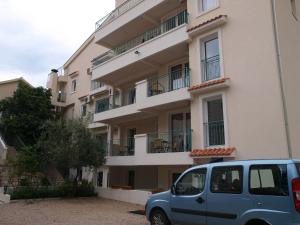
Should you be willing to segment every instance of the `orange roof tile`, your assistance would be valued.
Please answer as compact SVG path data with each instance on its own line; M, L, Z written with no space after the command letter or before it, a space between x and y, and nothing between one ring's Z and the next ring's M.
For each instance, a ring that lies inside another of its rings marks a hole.
M231 148L221 148L203 149L194 149L190 154L191 157L197 157L214 156L230 156L236 149L233 147L229 147Z
M195 26L188 29L187 28L187 32L190 32L201 27L214 21L222 18L227 18L227 15L221 15L217 16L213 18L199 24Z
M193 91L199 89L207 87L214 85L219 84L226 82L226 80L228 80L231 78L222 78L220 79L209 81L199 84L193 86L188 89L189 91Z

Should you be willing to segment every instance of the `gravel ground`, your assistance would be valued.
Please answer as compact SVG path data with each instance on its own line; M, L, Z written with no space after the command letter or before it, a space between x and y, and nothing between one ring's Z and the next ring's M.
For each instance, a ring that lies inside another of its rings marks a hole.
M150 225L146 220L145 216L135 215L127 212L134 210L143 209L143 206L136 205L115 201L97 198L82 198L80 199L70 199L64 200L60 199L27 201L19 201L6 204L0 205L0 225Z

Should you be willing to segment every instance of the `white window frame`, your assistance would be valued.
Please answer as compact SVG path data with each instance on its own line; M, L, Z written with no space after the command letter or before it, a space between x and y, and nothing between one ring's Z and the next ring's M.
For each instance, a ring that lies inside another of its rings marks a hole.
M77 89L77 79L73 79L71 83L71 93L75 93Z
M206 14L210 12L215 10L220 7L220 0L214 0L216 1L216 5L213 7L209 9L205 10L203 10L203 1L205 0L197 0L197 8L196 6L198 13L198 17Z
M208 149L218 147L228 147L229 145L229 137L228 128L227 111L226 96L224 92L218 92L216 93L208 94L203 96L200 100L200 102L202 109L202 122L200 125L200 130L202 133L202 148L204 149ZM224 145L216 146L208 146L206 142L206 136L204 123L207 123L208 121L208 109L207 102L212 100L216 100L217 99L222 99L223 111L224 131L224 135L225 143Z
M220 79L224 78L225 73L224 64L223 52L222 39L222 33L220 28L216 30L212 30L212 31L198 37L197 44L198 60L197 58L198 67L200 71L198 74L200 75L199 79L200 83L203 83L203 78L202 80L203 74L202 75L203 70L202 67L202 63L201 63L205 49L204 46L204 42L209 39L216 35L218 37L219 45L219 51L220 69L220 77L216 79Z

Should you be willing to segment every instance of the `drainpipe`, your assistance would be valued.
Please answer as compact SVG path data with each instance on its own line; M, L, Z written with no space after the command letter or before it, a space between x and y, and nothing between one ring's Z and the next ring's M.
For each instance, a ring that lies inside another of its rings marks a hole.
M273 25L273 29L275 41L276 52L277 64L278 74L280 86L280 90L282 102L284 118L286 138L287 142L288 157L291 158L293 157L290 135L288 119L287 107L286 98L284 90L283 77L282 67L282 63L279 45L278 30L277 18L276 11L276 4L275 0L271 0L272 11Z

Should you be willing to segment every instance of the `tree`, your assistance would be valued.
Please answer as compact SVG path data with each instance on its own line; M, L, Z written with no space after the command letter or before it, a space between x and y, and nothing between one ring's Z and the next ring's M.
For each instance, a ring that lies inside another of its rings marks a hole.
M26 145L32 145L36 143L41 133L43 126L45 122L54 118L54 114L53 107L50 100L51 94L50 90L40 87L34 88L29 86L23 82L20 82L17 89L12 96L0 101L0 109L1 117L0 130L2 131L8 142L13 142L12 138L13 139L17 138L22 140ZM15 143L8 143L13 145Z
M77 178L82 167L87 167L96 168L100 166L104 163L105 155L105 149L98 139L96 139L86 127L86 125L83 121L79 120L73 120L65 121L60 120L56 121L51 121L46 124L45 130L42 134L39 143L39 147L41 150L45 161L48 161L49 164L54 164L66 179L68 177L70 168L73 168L77 170Z

